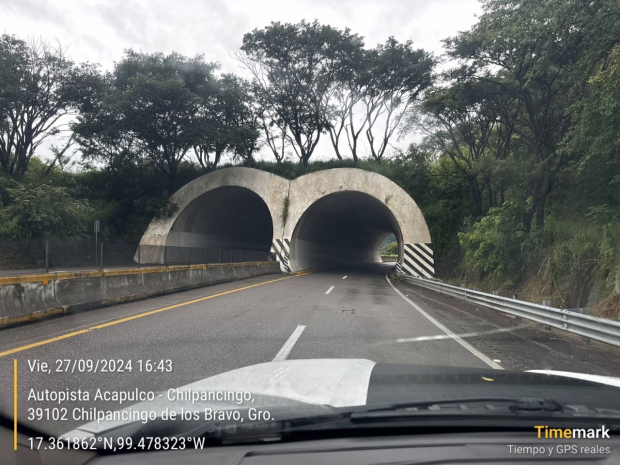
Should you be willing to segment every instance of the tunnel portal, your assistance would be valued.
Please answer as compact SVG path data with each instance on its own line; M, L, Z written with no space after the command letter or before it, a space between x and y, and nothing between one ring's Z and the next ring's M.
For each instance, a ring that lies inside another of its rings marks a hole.
M209 191L196 198L179 214L168 235L166 245L171 246L184 246L248 250L269 251L273 235L273 224L270 212L267 206L260 196L246 188L234 186L224 186Z
M291 272L328 266L357 264L381 261L380 247L383 240L393 234L398 242L398 259L396 265L399 271L415 276L434 277L434 263L430 234L422 213L415 202L404 190L388 179L376 173L354 168L339 168L314 172L292 180L252 168L234 167L218 170L200 177L181 188L169 199L179 207L172 216L154 218L142 238L141 245L183 247L224 248L271 252L271 258L279 260L282 271ZM165 263L167 247L163 247L164 251L152 260Z
M314 202L302 216L296 226L291 239L290 259L292 267L298 269L307 269L338 265L351 265L381 261L380 246L385 237L394 234L400 244L402 239L398 223L386 205L368 194L351 191L331 193Z

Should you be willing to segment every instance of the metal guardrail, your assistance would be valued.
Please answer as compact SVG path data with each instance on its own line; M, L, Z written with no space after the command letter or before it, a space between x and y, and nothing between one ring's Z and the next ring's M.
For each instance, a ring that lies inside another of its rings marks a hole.
M591 316L567 310L527 302L442 283L438 281L415 277L399 273L399 279L409 283L437 291L455 297L489 307L502 312L576 334L584 337L620 347L620 322Z

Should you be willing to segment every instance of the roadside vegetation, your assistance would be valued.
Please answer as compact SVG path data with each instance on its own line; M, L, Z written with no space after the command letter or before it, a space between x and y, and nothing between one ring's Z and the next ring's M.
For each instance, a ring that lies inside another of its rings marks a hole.
M108 72L92 64L74 64L62 49L43 41L27 42L4 34L0 41L0 236L23 238L89 235L93 219L101 219L103 236L140 237L153 216L171 214L175 207L167 200L174 191L200 175L227 166L250 166L292 179L310 172L339 167L353 167L382 173L408 192L424 212L433 240L438 277L534 301L550 300L553 305L569 308L588 307L597 315L620 319L620 4L614 0L535 0L483 0L484 12L472 28L445 40L445 54L438 57L392 37L372 48L357 34L317 23L273 24L247 33L236 58L249 70L252 80L226 74L203 56L144 54L129 50ZM419 142L401 151L392 148L397 139L413 132L423 135ZM42 157L41 146L53 141L52 156ZM318 140L328 140L332 150L317 152Z

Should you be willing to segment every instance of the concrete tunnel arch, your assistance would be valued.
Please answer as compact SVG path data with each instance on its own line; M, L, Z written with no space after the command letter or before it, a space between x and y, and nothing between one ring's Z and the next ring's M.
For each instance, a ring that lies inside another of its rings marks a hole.
M308 207L297 222L291 238L290 257L291 267L295 269L304 269L319 268L332 265L354 265L358 263L381 262L380 245L385 237L394 234L398 243L402 244L402 234L397 221L388 207L373 196L361 192L348 190L331 193L318 199Z
M142 238L141 245L161 246L144 248L154 255L147 259L152 263L163 263L163 246L198 247L236 247L255 250L271 250L277 258L283 271L290 272L336 264L352 264L379 260L379 245L386 236L394 233L399 243L399 257L397 266L400 271L416 276L431 277L435 274L430 234L422 213L415 202L404 190L388 179L376 173L354 168L338 168L311 173L289 181L279 176L252 168L232 167L206 174L182 187L169 199L179 207L172 217L154 218Z

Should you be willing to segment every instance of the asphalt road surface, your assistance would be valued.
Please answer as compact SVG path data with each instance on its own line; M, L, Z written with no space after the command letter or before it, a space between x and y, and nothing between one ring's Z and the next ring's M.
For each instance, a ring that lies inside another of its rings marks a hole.
M549 331L503 315L498 312L408 284L387 282L386 273L390 266L379 265L354 269L333 270L297 275L269 275L111 307L73 314L0 330L0 410L13 416L13 363L18 360L18 420L52 434L68 432L86 421L48 419L46 411L39 411L43 418L34 422L27 421L32 408L58 408L55 402L35 402L28 399L30 391L129 390L136 389L158 391L181 386L234 369L274 360L317 358L362 358L380 362L454 366L488 367L518 370L549 369L615 376L620 376L620 356L568 335ZM99 373L80 372L80 361L115 360L132 361L132 371ZM64 407L106 407L106 402L91 399L88 403L63 404ZM51 372L37 371L37 362L46 362ZM147 372L147 359L154 363L149 368L162 371ZM463 335L458 342L454 336Z

